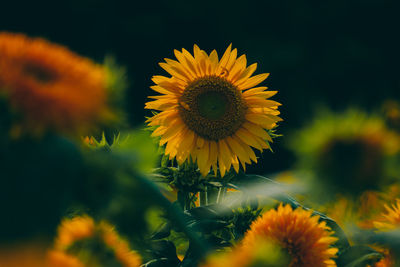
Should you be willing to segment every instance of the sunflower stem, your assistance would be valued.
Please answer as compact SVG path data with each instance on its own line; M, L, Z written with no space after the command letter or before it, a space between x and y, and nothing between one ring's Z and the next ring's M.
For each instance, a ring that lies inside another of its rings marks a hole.
M222 189L224 188L220 187L219 186L216 202L217 204L220 203L220 198L221 200L223 192Z
M185 192L186 196L185 197L185 209L183 210L189 210L191 207L191 200L190 193Z
M200 201L198 202L200 202L200 206L202 206L206 205L205 199L206 199L205 191L200 191L199 197Z
M208 186L205 186L205 205L208 205Z
M182 191L178 191L178 201L183 209L184 211L190 209L190 201L191 203L190 197L188 192Z

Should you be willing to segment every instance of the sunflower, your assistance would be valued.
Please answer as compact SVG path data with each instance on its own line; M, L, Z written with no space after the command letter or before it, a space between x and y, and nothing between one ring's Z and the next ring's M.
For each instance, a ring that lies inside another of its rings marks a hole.
M166 63L160 63L161 67L169 73L172 77L158 76L153 76L152 81L156 84L150 88L163 95L149 97L156 100L146 103L145 108L161 111L147 120L149 126L157 127L152 136L160 136L160 145L166 144L165 153L171 159L175 158L180 165L189 158L196 161L201 173L204 177L212 168L216 174L218 166L222 177L232 167L238 172L240 163L245 170L245 163L258 162L252 147L261 151L270 148L271 137L266 130L273 129L281 119L277 116L281 113L277 110L279 103L268 99L277 93L277 91L267 91L267 87L255 87L267 78L269 74L261 74L252 76L257 67L256 63L247 67L247 62L245 54L237 58L237 51L229 46L219 61L216 50L208 54L194 44L194 56L184 49L174 51L177 60L165 59Z
M71 261L71 266L80 260L83 264L88 264L89 261L96 266L97 262L100 266L103 262L117 262L124 267L137 267L141 265L141 258L135 251L131 250L127 241L121 238L115 230L113 226L105 222L96 223L91 217L85 215L75 217L71 219L65 219L58 229L58 236L55 243L55 249L49 252L49 262L56 266L56 262L59 261L65 264L66 267ZM106 258L110 255L109 251L114 258ZM86 257L80 258L81 254ZM100 253L101 250L105 253Z
M94 123L109 119L111 114L106 105L107 71L102 67L85 58L81 57L64 47L39 38L30 38L22 34L0 32L0 93L5 94L9 100L11 108L23 116L18 128L35 133L41 133L48 129L53 129L67 133L85 130L92 127Z
M319 222L319 216L312 216L312 212L299 208L293 210L290 205L282 206L281 204L277 209L273 209L267 212L252 223L250 230L246 233L242 242L243 247L257 248L260 243L260 240L265 239L270 240L277 243L289 254L292 259L289 266L306 267L333 266L337 265L332 259L339 250L330 246L338 239L331 236L334 232L326 225L325 221Z
M385 231L389 230L393 230L400 227L400 199L397 199L395 204L394 204L390 207L386 204L384 205L387 212L381 215L381 219L374 222L374 226L379 230Z
M58 228L58 235L54 246L58 249L62 249L66 248L70 246L74 243L80 240L92 237L95 233L95 224L94 220L90 217L86 215L82 216L78 216L71 219L64 219Z
M376 190L391 183L393 177L398 177L397 162L395 156L400 153L400 139L398 134L388 128L381 116L374 114L369 114L361 110L350 109L338 114L322 108L310 124L292 134L289 143L291 148L297 155L300 167L310 171L315 181L311 181L314 186L330 187L330 192L335 194L360 195L367 190ZM324 195L320 195L319 200L330 196L323 190Z

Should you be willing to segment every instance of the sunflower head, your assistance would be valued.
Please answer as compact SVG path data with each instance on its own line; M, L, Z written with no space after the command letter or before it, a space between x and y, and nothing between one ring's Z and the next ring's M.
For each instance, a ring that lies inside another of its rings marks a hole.
M102 66L95 64L91 60L81 57L64 47L39 38L30 38L24 35L0 32L0 93L7 95L8 101L11 108L18 116L18 124L14 126L14 133L23 131L35 134L40 134L49 129L69 133L80 134L92 128L98 123L110 120L113 116L107 105L107 89L109 77L108 71Z
M339 249L331 247L338 238L332 237L333 231L326 225L325 221L319 222L319 216L312 216L312 212L304 210L300 208L293 210L290 205L280 205L277 209L273 209L265 213L252 224L249 231L245 235L242 244L245 247L257 248L260 240L266 239L276 243L290 255L291 259L290 266L295 266L299 267L304 266L337 266L333 259Z
M380 116L368 114L359 110L351 109L341 113L335 113L322 109L310 124L292 135L290 146L298 156L301 167L314 171L319 183L329 186L331 191L337 193L360 194L367 190L375 190L386 183L390 182L389 178L396 169L391 167L393 155L400 152L400 137L385 125L385 121Z
M277 108L280 104L269 99L277 91L267 91L267 87L255 87L267 78L269 74L261 74L253 76L258 64L253 64L247 67L247 62L245 54L237 58L237 49L232 49L230 44L220 60L215 50L208 54L195 45L193 55L184 49L174 51L177 60L165 59L166 63L160 63L161 67L169 73L172 77L154 76L152 80L156 84L150 88L162 95L149 97L156 100L146 103L146 108L159 111L159 113L148 119L148 124L156 128L152 136L160 136L160 145L166 144L165 153L171 159L175 158L181 164L190 158L196 163L204 177L212 168L216 174L218 168L222 177L232 167L238 172L240 163L245 170L245 164L258 161L252 148L261 150L269 148L269 142L273 142L267 131L274 128L280 120Z
M55 243L55 247L59 249L67 248L76 242L94 236L95 232L95 223L93 219L86 215L79 216L69 219L64 219L58 228L58 235Z
M121 238L115 230L113 226L105 222L96 223L91 217L85 215L76 217L72 219L67 219L62 222L58 231L58 236L55 243L55 250L49 253L49 259L51 263L59 261L67 263L77 261L78 260L88 266L104 266L108 266L137 267L141 265L141 258L136 252L131 250L127 241Z

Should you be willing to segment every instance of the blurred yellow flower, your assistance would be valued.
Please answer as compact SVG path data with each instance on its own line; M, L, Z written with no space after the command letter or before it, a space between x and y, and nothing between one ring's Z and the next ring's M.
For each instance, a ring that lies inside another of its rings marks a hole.
M4 32L0 32L0 93L5 93L8 97L11 107L22 114L21 128L34 133L41 133L48 128L69 133L86 130L99 121L111 116L106 104L107 73L104 68L85 58L81 57L64 47L39 38L30 38L22 34L16 34Z
M266 239L277 243L290 255L291 259L290 266L303 267L336 266L335 261L331 259L334 258L339 249L331 247L338 238L332 237L333 231L326 225L325 221L319 222L319 216L312 216L312 211L307 211L301 208L293 210L290 205L281 205L276 209L272 209L265 213L255 221L252 224L249 231L245 235L241 246L246 247L257 248L260 242L259 240Z
M394 258L389 249L375 246L372 246L372 247L383 255L383 258L379 261L377 262L373 265L367 265L367 267L395 267L395 263Z
M290 145L299 160L299 167L312 172L315 178L314 184L324 185L316 190L323 192L319 198L327 197L328 193L355 194L360 194L367 190L375 190L390 183L392 178L398 176L397 165L394 161L394 156L400 153L400 136L388 128L383 118L375 114L371 114L355 109L350 109L341 113L336 113L326 110L321 110L311 123L292 135ZM326 186L330 188L325 190Z
M384 206L387 212L382 214L380 219L375 221L374 225L377 229L382 231L393 230L397 228L400 228L400 199L397 199L395 203L391 205L391 207L386 204Z
M382 259L373 266L376 267L393 267L395 266L393 261L389 258L387 257L385 257Z
M94 220L90 217L86 215L82 216L78 216L70 219L68 218L63 220L58 228L58 235L55 242L55 249L66 249L74 243L80 240L92 237L95 233L95 224Z
M165 153L171 159L175 158L181 164L190 157L196 161L202 175L207 175L211 168L216 174L218 166L222 177L233 167L238 173L240 163L245 170L245 163L258 162L252 147L261 151L270 148L269 143L272 139L266 130L274 128L281 119L277 109L280 103L267 99L278 93L274 91L267 91L267 87L255 87L267 78L269 74L252 75L257 68L257 64L251 64L248 68L245 54L237 58L237 51L229 46L220 60L215 50L208 54L194 44L194 56L184 49L173 51L178 61L165 59L166 63L160 63L161 67L173 77L155 76L151 79L156 84L150 88L163 95L149 97L156 100L146 103L145 108L161 111L146 121L151 126L157 127L152 136L161 136L160 145L166 144Z
M121 238L115 230L113 226L105 222L96 223L92 218L86 215L85 215L63 220L58 230L58 235L55 242L54 250L49 252L49 262L53 264L58 261L62 262L66 267L68 266L75 267L80 265L72 265L79 263L78 260L85 266L90 267L94 264L94 266L101 265L101 260L97 259L96 251L91 251L90 247L80 248L85 251L79 253L74 250L70 250L78 241L92 240L97 242L99 247L104 246L113 252L114 259L124 267L137 267L141 265L141 258L135 251L131 250L127 241Z

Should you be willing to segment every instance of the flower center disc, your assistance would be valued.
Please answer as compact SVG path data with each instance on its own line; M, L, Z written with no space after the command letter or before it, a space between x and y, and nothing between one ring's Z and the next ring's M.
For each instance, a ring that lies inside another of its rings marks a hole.
M233 134L237 131L245 120L245 116L247 108L239 90L232 84L223 78L215 76L206 76L195 80L187 86L179 100L179 114L186 125L198 135L208 140L213 140L217 141Z
M50 70L38 65L30 64L26 64L23 69L24 73L29 76L30 76L35 79L39 82L43 83L47 83L52 81L55 80L55 74Z

